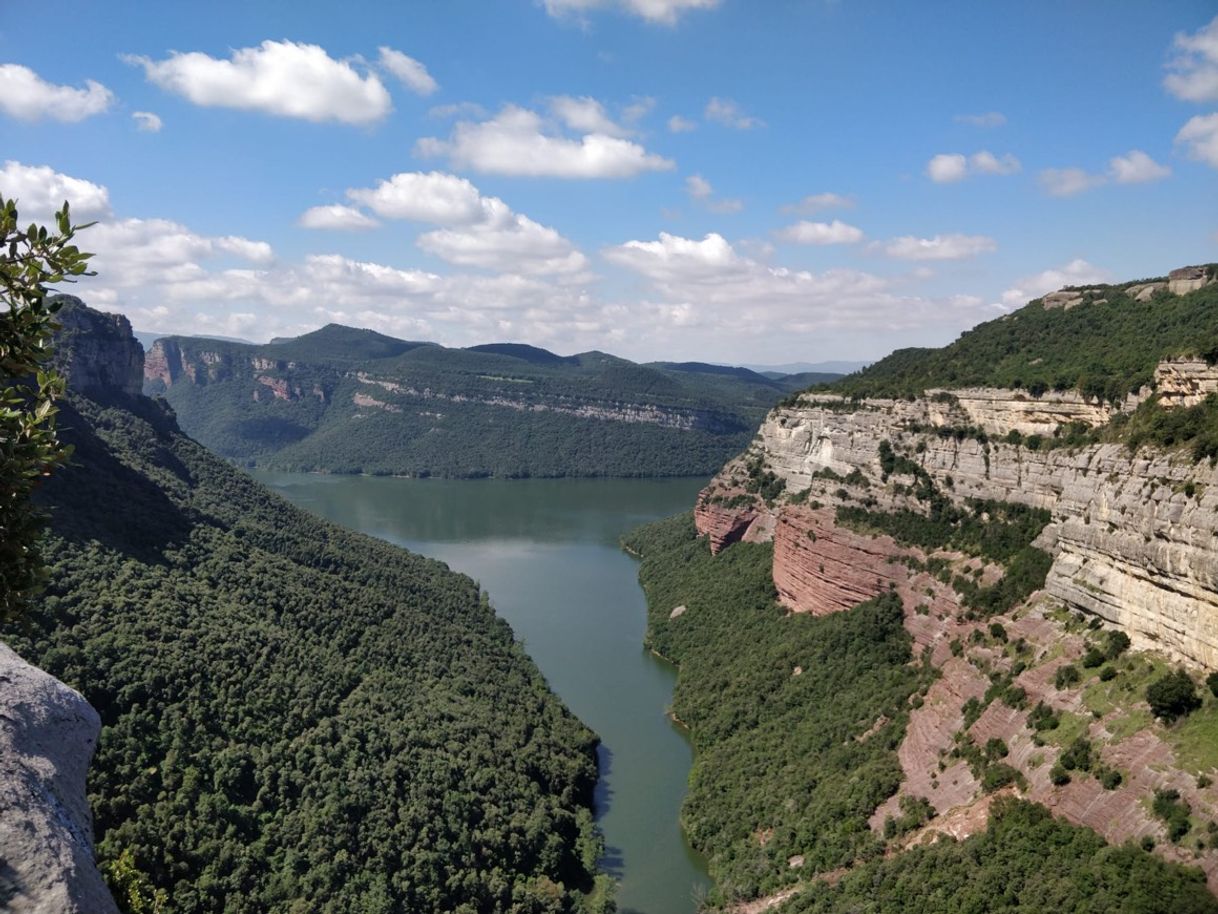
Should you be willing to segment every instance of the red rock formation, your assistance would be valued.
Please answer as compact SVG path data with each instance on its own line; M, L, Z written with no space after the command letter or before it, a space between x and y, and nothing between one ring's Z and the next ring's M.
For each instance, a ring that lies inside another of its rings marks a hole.
M167 386L171 386L181 371L181 357L177 345L164 340L156 340L145 355L144 366L144 380L160 380Z
M288 380L261 375L256 377L256 381L270 389L276 399L287 400L294 400Z
M795 611L823 615L847 609L887 591L892 583L903 584L908 577L908 568L896 560L906 554L891 538L864 536L837 526L831 509L814 510L788 506L779 513L774 533L773 579L782 604Z
M699 496L695 509L695 526L698 534L708 536L712 554L716 554L727 546L744 538L746 532L759 515L759 506L754 502L741 506L729 507L721 502L712 501L706 489ZM729 493L728 498L741 493Z

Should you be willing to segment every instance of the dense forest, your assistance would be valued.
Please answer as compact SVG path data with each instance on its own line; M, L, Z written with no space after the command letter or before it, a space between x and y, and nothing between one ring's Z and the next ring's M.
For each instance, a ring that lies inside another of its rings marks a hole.
M1134 846L1110 847L1091 830L1056 820L1045 807L1009 798L998 798L987 830L962 841L943 840L870 862L845 875L835 886L817 882L778 910L783 914L908 914L913 911L940 914L1045 914L1064 911L1073 914L1211 914L1218 911L1218 900L1209 893L1201 871L1164 862Z
M671 476L709 474L745 446L767 409L792 390L834 375L774 379L748 370L700 363L638 364L597 351L566 357L521 344L491 344L464 350L398 340L369 331L331 325L305 336L259 345L172 336L154 345L153 364L164 358L171 383L163 377L150 379L145 392L167 397L185 430L220 455L236 461L287 470L453 477Z
M693 845L706 854L717 888L709 900L716 908L755 898L796 883L801 889L779 909L784 914L969 914L1039 912L1217 912L1201 871L1167 863L1138 846L1109 847L1094 831L1055 820L1044 807L998 796L988 830L958 843L949 839L903 851L903 837L933 814L923 799L905 798L900 818L889 820L881 836L867 822L882 801L895 793L903 777L895 752L905 732L909 706L919 704L935 674L927 658L913 657L899 597L889 593L844 612L821 617L786 613L776 602L771 576L772 545L737 543L713 557L687 514L640 528L624 540L625 548L642 558L640 576L649 604L649 645L680 667L672 712L689 730L697 753L682 818ZM999 526L1011 528L988 540L969 516L952 517L938 536L981 554L1019 559L1027 547L1021 545L1043 522L1036 512L1012 508ZM918 540L925 531L913 525L905 535Z
M607 878L595 873L600 844L589 807L596 779L595 737L563 707L475 582L434 562L317 520L282 501L180 433L170 411L148 399L118 395L108 404L72 396L59 417L64 439L76 446L74 460L43 489L41 503L53 516L47 548L51 586L25 626L4 631L4 639L25 656L81 691L101 715L104 728L89 780L101 864L122 884L166 893L173 912L534 912L598 911L612 908Z
M900 785L901 773L895 750L905 731L908 700L931 676L928 668L913 659L899 599L887 594L847 612L823 617L786 614L777 603L770 575L773 545L738 543L714 558L696 534L689 514L638 529L624 541L627 549L643 558L639 575L649 603L649 646L680 666L672 711L691 731L696 756L682 819L692 844L707 856L719 903L750 899L799 879L881 853L882 844L866 825L869 815ZM803 857L802 867L792 868L788 860ZM671 611L680 605L687 609L671 619Z
M966 331L954 343L939 349L914 348L899 350L862 371L832 383L827 389L858 397L893 397L920 396L927 388L957 388L979 386L1026 389L1034 393L1049 390L1078 390L1085 396L1116 402L1152 381L1155 365L1163 358L1185 354L1218 359L1213 343L1218 337L1218 283L1178 297L1162 291L1143 303L1128 296L1128 284L1092 286L1097 292L1075 307L1046 309L1038 298L1019 310Z

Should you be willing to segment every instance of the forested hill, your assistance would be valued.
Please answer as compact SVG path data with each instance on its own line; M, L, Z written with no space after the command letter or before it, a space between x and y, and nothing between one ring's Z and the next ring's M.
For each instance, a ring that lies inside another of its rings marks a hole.
M1218 358L1213 349L1218 333L1218 264L1178 269L1168 278L1068 288L1032 301L1022 309L966 331L957 341L941 349L901 349L865 369L831 384L827 389L860 397L919 397L926 389L979 387L1022 388L1033 392L1076 389L1085 396L1116 402L1151 382L1156 364L1164 358L1186 355Z
M710 474L745 446L766 411L790 391L833 375L770 378L751 371L701 363L638 364L598 351L563 357L538 347L505 343L454 349L331 324L305 336L259 345L173 336L156 341L148 352L145 393L167 397L184 429L218 454L240 462L284 469L425 476L663 476Z
M102 716L103 731L89 779L102 868L131 864L168 895L172 912L303 914L307 912L567 912L603 910L608 882L594 873L599 847L590 808L596 777L595 736L563 707L475 582L443 565L326 523L294 508L184 435L165 405L117 390L99 370L86 394L71 394L60 418L64 437L76 446L74 464L49 481L40 498L53 517L48 547L52 584L28 627L1 633L14 649L81 691ZM87 334L77 334L72 348L77 366L88 353ZM112 352L116 370L132 353Z

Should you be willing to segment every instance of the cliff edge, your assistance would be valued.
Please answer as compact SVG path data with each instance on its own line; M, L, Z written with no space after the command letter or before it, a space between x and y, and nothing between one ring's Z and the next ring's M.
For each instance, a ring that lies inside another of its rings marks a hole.
M0 643L0 909L18 914L118 914L94 861L91 818L85 788L87 770L97 744L101 719L80 694L24 660L6 646Z

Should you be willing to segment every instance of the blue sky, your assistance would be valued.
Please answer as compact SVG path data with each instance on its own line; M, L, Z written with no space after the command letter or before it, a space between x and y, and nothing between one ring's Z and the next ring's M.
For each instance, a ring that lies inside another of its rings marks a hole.
M1135 278L1218 258L1218 23L1213 2L878 3L861 0L497 0L493 2L161 4L69 1L56 4L54 28L28 5L0 2L0 194L20 197L24 215L44 219L53 201L67 194L81 216L101 220L83 238L100 274L77 289L91 304L129 314L138 329L226 334L259 340L308 330L331 320L458 346L508 338L568 352L600 348L630 357L774 362L877 358L897 346L944 344L963 329L1064 283Z

